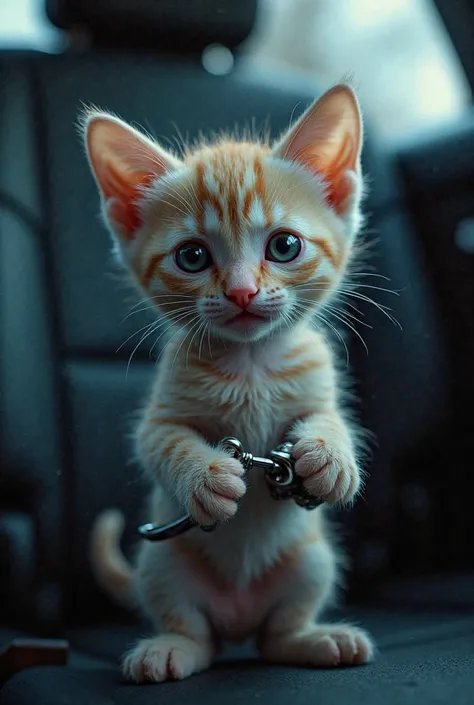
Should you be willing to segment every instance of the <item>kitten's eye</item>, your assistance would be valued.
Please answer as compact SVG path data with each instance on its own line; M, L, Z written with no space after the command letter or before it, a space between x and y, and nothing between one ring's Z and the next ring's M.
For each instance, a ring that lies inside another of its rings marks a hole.
M212 259L209 251L205 246L198 242L189 242L177 249L175 257L176 257L176 262L179 268L186 272L193 273L198 273L203 271L209 267L212 263Z
M290 262L297 258L301 250L301 239L292 233L285 232L281 232L274 235L269 241L267 245L265 256L267 260L284 263Z

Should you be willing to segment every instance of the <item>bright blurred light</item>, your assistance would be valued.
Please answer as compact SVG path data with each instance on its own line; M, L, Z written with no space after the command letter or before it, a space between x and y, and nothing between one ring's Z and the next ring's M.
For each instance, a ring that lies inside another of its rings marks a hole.
M0 0L0 47L9 48L28 48L46 51L55 51L62 40L61 32L52 26L45 13L44 6L44 0Z
M397 139L400 134L441 125L459 117L472 105L472 93L460 60L432 0L260 0L260 10L256 31L248 43L247 64L253 70L259 64L294 73L309 80L319 89L349 76L353 79L366 114L376 129L388 140Z
M385 22L390 21L393 17L409 11L413 0L349 0L347 3L347 11L350 16L350 20L354 27L359 26L366 28L376 25L378 26Z
M452 114L458 107L458 96L451 76L443 65L436 59L432 59L422 64L418 69L417 73L416 88L413 98L421 115L427 116L446 115Z
M232 52L225 46L218 44L212 44L204 49L202 56L202 63L204 68L210 73L216 75L225 75L231 72L234 64L234 58Z

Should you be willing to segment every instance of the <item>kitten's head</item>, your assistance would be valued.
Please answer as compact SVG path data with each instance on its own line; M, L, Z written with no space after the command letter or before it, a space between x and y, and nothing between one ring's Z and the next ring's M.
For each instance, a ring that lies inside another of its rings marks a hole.
M101 195L103 214L115 240L119 255L153 305L172 321L197 331L209 323L210 333L234 340L256 340L312 314L339 284L347 264L355 234L360 226L362 124L357 99L350 88L339 84L314 103L275 145L223 140L188 151L181 160L114 116L94 111L88 113L84 122L87 154Z

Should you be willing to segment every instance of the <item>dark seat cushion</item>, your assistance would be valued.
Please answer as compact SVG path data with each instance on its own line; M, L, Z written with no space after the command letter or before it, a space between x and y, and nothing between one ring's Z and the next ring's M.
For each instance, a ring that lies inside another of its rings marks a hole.
M249 649L231 649L212 670L182 682L138 687L124 682L117 667L117 660L123 650L141 631L115 628L101 630L83 629L71 635L71 642L82 649L95 653L95 659L76 653L68 667L35 668L18 674L7 683L0 694L0 705L25 705L35 701L46 705L102 704L157 703L195 702L204 697L208 705L237 704L269 699L276 705L300 705L316 702L320 705L350 705L361 702L365 705L398 704L435 705L439 704L462 705L471 703L474 690L474 613L465 615L442 612L373 609L358 611L356 618L371 630L377 640L380 651L374 664L355 669L333 670L313 670L268 666L257 662Z

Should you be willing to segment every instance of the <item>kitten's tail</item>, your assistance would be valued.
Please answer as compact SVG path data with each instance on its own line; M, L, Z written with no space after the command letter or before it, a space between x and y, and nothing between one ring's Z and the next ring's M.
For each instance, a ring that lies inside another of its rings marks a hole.
M122 552L120 546L120 539L124 530L125 519L122 513L115 509L108 509L100 513L93 524L90 545L90 558L93 572L98 583L118 604L129 609L133 606L132 576L133 572L132 567Z

